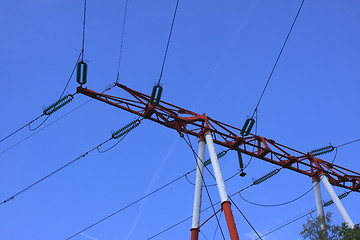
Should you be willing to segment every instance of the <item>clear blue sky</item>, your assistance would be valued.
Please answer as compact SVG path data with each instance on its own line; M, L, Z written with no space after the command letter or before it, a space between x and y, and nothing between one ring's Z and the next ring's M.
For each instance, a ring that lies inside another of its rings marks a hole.
M163 78L163 100L199 113L206 113L217 120L240 127L253 110L301 2L284 0L198 1L180 0L178 12ZM259 108L258 134L304 152L330 144L337 145L360 138L359 90L360 64L360 2L356 0L306 0L294 29ZM144 122L111 151L101 154L96 151L20 195L8 203L0 205L0 239L9 240L36 239L64 239L194 168L195 164L191 151L175 131L149 121ZM83 0L3 0L0 9L0 70L2 82L1 105L1 138L40 115L43 107L51 104L58 98L65 85L81 49ZM25 129L0 144L0 202L64 164L74 159L110 137L111 132L134 120L135 116L96 101L92 101L37 133L9 150L7 149L33 133ZM127 21L120 74L120 82L136 90L150 94L153 85L158 79L175 2L167 0L145 1L129 0ZM108 240L118 239L135 240L146 239L192 215L193 187L184 178L74 238ZM89 66L87 87L99 91L115 81L117 70L124 7L125 1L102 1L88 0L85 57ZM269 180L242 193L245 198L261 204L275 204L292 200L312 187L311 179L288 170L284 170ZM313 192L295 202L281 207L266 208L250 205L236 195L233 199L256 229L262 233L315 207ZM246 170L246 178L236 177L226 182L229 195L249 185L253 180L273 170L275 166L255 158ZM340 147L335 163L360 173L360 160L357 154L360 143ZM302 219L264 238L268 240L300 239ZM191 222L188 221L153 239L189 239ZM351 193L343 202L354 222L360 223L359 193ZM220 161L224 176L228 178L239 170L236 154L231 152ZM78 94L71 103L51 116L45 126L84 103L89 98ZM234 213L241 239L251 239L254 233L235 208ZM213 239L216 223L214 219L204 226L202 233L209 239ZM340 224L342 220L334 206L325 209L334 213L334 222ZM209 187L211 198L216 203L219 199L216 187ZM77 85L73 77L66 93L74 93ZM121 97L121 90L113 89L108 93ZM322 156L325 160L332 161L334 153ZM203 207L209 206L209 200L204 193ZM324 201L330 200L328 194L322 189ZM211 210L202 215L203 221L211 214ZM214 184L213 180L207 176L207 184ZM338 194L344 193L343 189L335 188ZM197 140L192 138L193 145L197 148ZM194 181L194 174L189 174L189 180ZM222 216L222 229L227 232ZM222 239L218 231L214 239ZM112 146L113 140L101 149Z

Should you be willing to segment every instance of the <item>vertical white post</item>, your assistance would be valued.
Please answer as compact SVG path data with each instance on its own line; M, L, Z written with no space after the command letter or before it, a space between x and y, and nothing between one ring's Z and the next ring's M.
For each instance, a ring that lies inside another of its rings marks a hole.
M196 180L195 184L194 201L193 209L192 222L192 230L197 231L200 223L201 202L202 196L202 190L203 180L204 168L205 148L205 141L201 139L200 138L199 142L197 158L197 163Z
M320 177L321 182L323 183L332 200L343 218L345 222L350 228L354 228L354 224L352 220L347 212L344 207L340 200L336 194L334 190L329 182L328 178L324 175L326 174L322 174Z
M324 211L323 207L322 198L319 181L318 180L314 180L313 183L314 191L315 195L315 199L317 211L318 217L322 219L320 228L323 230L325 229L325 227Z
M207 144L210 157L214 173L218 189L219 194L220 196L221 202L228 201L228 197L223 178L218 159L213 141L211 134L212 133L206 133L205 136L206 144Z
M232 215L231 205L228 199L228 197L223 178L218 159L215 148L213 140L210 132L209 132L205 134L206 145L207 144L210 157L215 177L221 201L221 205L224 212L225 217L227 224L231 240L238 240L240 239L238 233L233 214Z

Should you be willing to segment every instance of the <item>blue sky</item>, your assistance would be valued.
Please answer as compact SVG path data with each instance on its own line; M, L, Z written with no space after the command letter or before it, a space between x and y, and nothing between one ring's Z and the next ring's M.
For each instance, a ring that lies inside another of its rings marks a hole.
M275 61L301 1L270 0L213 1L196 1L180 0L175 26L162 81L164 89L162 100L241 128L247 116L251 115ZM330 144L337 145L360 138L358 102L360 51L360 2L355 0L306 1L259 108L258 119L258 134L304 152ZM102 154L96 151L42 182L5 204L0 205L0 239L64 239L193 169L195 164L191 151L175 131L146 120L112 150ZM41 114L42 108L56 101L65 85L81 49L83 1L57 0L3 0L0 9L0 71L2 79L1 110L2 114L0 136L2 138ZM76 95L71 103L51 116L43 126L50 125L19 144L24 139L34 133L24 129L0 144L0 197L2 201L59 167L81 155L110 137L112 130L116 130L136 118L131 114L95 101L90 102L57 121L53 122L89 100L86 96ZM129 0L128 13L120 73L120 83L139 91L149 94L159 75L175 1L163 0L149 1ZM184 178L79 235L72 239L127 240L147 239L192 214L193 186ZM102 1L88 0L85 54L89 66L87 87L100 92L116 80L122 24L125 1ZM243 192L244 198L262 204L276 204L294 199L311 188L311 178L283 169L279 174L265 182ZM312 192L295 202L281 207L264 208L248 204L236 195L233 199L259 233L265 233L271 228L316 207ZM254 158L246 171L246 177L235 177L225 183L230 195L249 185L256 179L273 170L275 166ZM360 143L355 143L338 149L336 164L360 172L360 162L356 154ZM265 239L300 239L302 219L269 235ZM191 222L187 221L153 239L189 239ZM360 223L359 193L352 193L342 201L354 222ZM220 162L225 179L238 172L237 154L230 151ZM241 239L252 239L254 233L238 212L233 209ZM213 219L203 227L202 232L208 239L213 239L217 223ZM325 209L332 212L334 222L340 224L342 220L334 205ZM215 187L209 187L212 201L217 202L219 198ZM73 94L77 86L74 77L66 91ZM123 92L115 88L107 93L122 97ZM332 161L334 153L322 156L323 160ZM204 193L203 207L209 206L209 200ZM116 141L112 140L101 149L111 147ZM331 199L322 188L324 201ZM207 175L206 184L214 184L213 180ZM205 211L202 220L211 215L211 211ZM194 181L195 174L188 174L189 180ZM226 227L222 216L221 223L226 234ZM344 193L343 189L335 188L338 194ZM196 150L197 139L191 138ZM221 239L218 231L214 239ZM31 125L36 127L41 121ZM217 146L218 152L224 148Z

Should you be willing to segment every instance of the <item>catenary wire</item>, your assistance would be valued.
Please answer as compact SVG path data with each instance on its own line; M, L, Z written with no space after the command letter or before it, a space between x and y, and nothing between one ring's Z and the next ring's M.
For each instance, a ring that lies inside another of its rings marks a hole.
M334 148L339 148L344 146L347 145L360 141L360 139L358 139L348 142L345 143L337 146Z
M214 236L213 235L213 240L215 240L215 239L219 225L217 225L215 229ZM220 214L219 218L221 221L222 214L223 212L222 211L218 214ZM207 239L204 234L203 236Z
M258 236L261 240L262 240L261 236L259 234L256 230L253 225L244 214L232 199L229 195L228 198L229 198L231 202L242 216L248 224Z
M73 163L85 157L90 153L99 147L108 142L113 139L111 138L109 138L101 143L95 147L94 147L88 151L76 158L50 173L33 183L21 190L5 200L1 202L0 201L0 205L1 205L8 202L16 197L21 194L38 184L51 176L67 167Z
M335 149L335 154L331 163L333 164L335 161L337 157L338 152L338 148L336 146Z
M91 99L83 103L77 107L63 115L47 125L40 129L28 136L6 149L1 152L0 151L0 155L1 155L6 152L23 142L48 127L60 120L69 115L73 112L77 110L87 104L93 100L94 99ZM106 87L104 91L101 93L103 93L110 90L115 86L113 85L109 85L111 86ZM32 120L34 121L38 120L36 119ZM24 125L25 128L28 125Z
M31 124L33 123L45 115L44 113L29 122L11 133L5 137L0 140L0 143L14 135L21 130L27 127L29 127L29 128L30 131L34 131L41 127L47 120L48 119L50 115L46 117L46 119L36 127L35 128L31 128ZM81 53L80 54L77 58L76 64L75 65L65 86L59 98L60 99L64 94L74 73L78 62L80 57Z
M123 210L153 194L180 179L197 170L196 169L196 168L192 170L172 181L166 184L150 193L135 201L129 204L129 205L124 208L122 208L111 214L91 225L87 227L75 234L68 238L66 239L69 239L93 227L98 224L119 213ZM148 238L146 239L152 239L166 232L188 220L192 218L192 216L186 218L175 224L174 224L167 228ZM228 197L232 197L249 188L255 185L251 184L232 194ZM219 204L222 202L218 201L210 206L200 211L203 212L207 210L208 210L214 206ZM265 235L260 236L264 238Z
M176 223L156 234L146 239L152 239L168 231L182 223L192 218L192 216L191 216L182 220L177 223ZM230 197L234 196L240 192L245 190L252 186L253 185L250 185L230 195ZM209 206L200 211L202 212L206 211L212 208L212 206ZM219 201L214 204L216 205L222 203ZM197 169L192 170L194 171Z
M82 42L81 57L82 61L84 61L85 45L85 39L86 25L86 21L87 5L87 0L84 0L83 14L83 18L82 35Z
M272 77L278 63L284 49L292 31L295 24L298 18L300 12L303 6L305 0L302 0L301 4L294 19L290 29L288 33L280 51L273 67L268 78L264 88L261 94L256 106L252 115L252 118L257 110L264 95L270 81Z
M165 51L163 60L162 65L158 82L158 86L159 85L162 79L162 77L166 60L168 52L168 50L170 43L173 29L177 12L179 1L179 0L176 1L176 6L174 12L173 17L169 34Z
M0 205L1 205L8 202L8 201L12 200L19 195L23 193L36 185L48 178L56 173L57 173L70 165L81 159L85 157L90 153L96 149L98 149L102 146L108 142L113 139L112 137L108 139L99 144L83 154L76 158L65 164L59 168L48 174L35 182L24 188L10 197L0 203ZM126 133L119 141L118 143L122 141L127 135ZM115 146L111 147L112 148Z
M91 101L93 100L91 99L83 103L77 107L63 115L50 123L41 128L35 132L28 136L1 152L0 151L0 155L1 155L10 150L16 146L20 144L26 140L32 137L36 134L50 126L67 116L69 115L81 107L85 105Z
M296 217L289 220L284 223L281 224L276 226L276 227L270 230L261 236L262 237L264 237L284 227L300 219L305 217L310 214L316 211L317 211L316 208L312 210L300 215L296 216ZM260 238L254 238L250 240L257 240Z
M72 71L64 88L60 95L59 99L61 99L61 98L64 94L72 78L77 67L77 65L80 59L80 57L82 53L80 53L74 66ZM49 118L50 116L49 114L44 120L44 121L40 123L37 127L33 128L32 129L30 125L28 125L30 131L34 131L41 127ZM75 92L74 96L76 94Z
M127 17L128 1L129 0L125 0L124 16L123 19L122 31L120 45L119 55L118 64L116 80L116 83L118 83L119 79L121 63L122 58L123 44L125 32L126 21Z
M314 189L317 184L319 184L319 182L316 183L316 184L304 193L297 197L289 201L283 203L275 204L261 204L250 201L246 199L242 196L240 192L239 193L240 198L246 202L250 204L262 207L276 207L286 205L294 202L304 197L305 196Z
M191 173L189 172L177 178L158 188L151 192L136 200L116 211L108 215L100 220L76 233L65 239L67 239L67 240L72 238L93 227L104 221L117 214L133 205L150 196L163 189L176 182L185 176L185 175ZM186 218L185 222L187 220Z
M263 237L268 235L290 224L308 215L312 216L311 214L317 210L315 207L314 209L307 212L303 214L301 214L293 218L292 218L284 223L278 225L269 230L264 234L261 236ZM323 203L323 207L327 207L331 205L325 205L325 203ZM257 239L250 239L252 240L256 240L260 238L255 238ZM351 191L346 192L349 194Z
M237 171L237 172L228 178L223 181L226 182L237 176L241 171ZM187 176L186 175L186 180L190 183L188 184L195 185L194 183L189 180ZM207 185L207 187L213 187L217 185L215 184L211 184Z

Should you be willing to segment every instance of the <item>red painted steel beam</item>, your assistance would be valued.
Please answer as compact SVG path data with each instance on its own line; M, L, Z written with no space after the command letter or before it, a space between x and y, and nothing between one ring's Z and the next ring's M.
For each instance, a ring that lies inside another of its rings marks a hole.
M360 173L342 167L312 156L306 153L293 149L261 136L250 134L245 137L240 136L241 129L235 127L215 120L203 114L198 114L166 102L162 101L156 106L149 104L150 96L131 89L118 83L114 84L125 91L130 95L131 99L118 97L96 92L86 88L78 87L77 92L119 108L176 130L181 135L185 133L195 136L199 138L207 131L211 132L215 143L223 146L263 160L308 176L316 179L323 173L328 177L331 184L340 187L355 191L360 192Z

